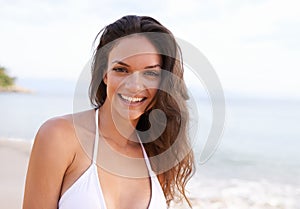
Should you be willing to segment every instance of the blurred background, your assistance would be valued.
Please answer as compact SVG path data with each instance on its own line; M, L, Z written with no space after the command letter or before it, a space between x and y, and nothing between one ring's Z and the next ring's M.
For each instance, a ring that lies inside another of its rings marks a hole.
M175 36L188 42L201 51L211 64L218 76L224 90L226 106L226 122L224 132L218 148L212 157L204 163L197 161L201 153L201 146L205 141L211 125L211 104L204 85L187 73L185 78L190 91L198 106L200 136L194 139L194 150L196 154L197 170L189 186L189 195L196 208L276 208L293 209L300 208L300 134L299 130L300 120L300 58L300 1L260 0L251 1L219 0L205 1L187 0L183 1L173 0L144 2L135 0L131 1L92 0L88 1L49 1L20 0L6 1L0 0L0 64L8 75L15 78L15 84L23 89L29 89L31 93L0 92L0 139L12 141L32 141L40 125L48 119L55 116L73 112L73 100L76 83L84 67L92 55L92 44L97 33L106 25L125 15L132 14L152 16L172 31Z

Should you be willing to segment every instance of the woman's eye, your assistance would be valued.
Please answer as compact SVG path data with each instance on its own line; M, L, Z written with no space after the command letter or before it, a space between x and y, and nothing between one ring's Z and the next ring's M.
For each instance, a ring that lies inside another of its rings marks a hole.
M125 68L120 67L116 67L116 68L111 69L116 72L127 72L127 69Z
M156 71L147 71L146 70L145 75L153 77L159 77L160 76L160 72Z

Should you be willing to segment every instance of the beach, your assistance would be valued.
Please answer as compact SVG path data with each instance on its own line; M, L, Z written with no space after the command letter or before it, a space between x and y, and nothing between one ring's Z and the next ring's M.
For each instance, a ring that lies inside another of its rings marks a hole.
M297 202L300 198L300 187L295 187L287 185L265 181L254 181L238 179L222 179L210 178L207 176L196 174L188 185L188 190L187 194L190 199L194 209L299 209ZM9 139L0 139L0 163L1 167L0 180L0 195L1 209L18 209L22 208L22 204L25 180L29 156L32 144L31 142L23 140ZM187 204L172 206L172 209L188 209Z
M26 172L28 163L29 155L31 148L31 143L28 141L15 140L5 139L0 139L0 164L1 168L0 177L0 197L1 209L18 209L22 208L22 203Z
M300 155L299 148L300 144L299 137L300 100L290 99L286 100L280 99L268 99L227 96L227 117L225 130L218 148L211 158L205 163L200 161L201 152L210 128L210 104L196 97L200 112L199 125L199 135L193 139L193 146L197 168L195 174L187 186L187 194L191 201L194 209L300 209ZM46 85L44 81L40 81L41 87L22 85L32 89L40 89L33 94L26 94L4 93L0 94L0 164L1 168L0 177L0 209L21 209L26 172L33 139L39 127L47 120L52 117L74 112L72 86L64 82L52 81ZM172 209L188 209L187 205L172 207ZM42 89L43 86L51 86L56 89ZM37 82L30 81L30 83L37 85ZM71 86L69 90L64 86Z

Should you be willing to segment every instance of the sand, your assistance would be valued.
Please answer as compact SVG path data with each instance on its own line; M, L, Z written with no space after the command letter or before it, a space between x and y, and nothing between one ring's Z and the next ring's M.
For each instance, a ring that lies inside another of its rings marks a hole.
M0 209L21 209L22 207L23 198L26 175L32 143L23 140L7 139L0 139L0 164L1 168L0 177ZM177 209L187 208L185 205L180 207L173 207Z
M249 181L241 179L225 179L221 180L204 178L199 176L193 178L189 186L190 193L188 193L193 205L193 209L263 209L299 209L300 189L298 186L284 185L266 181ZM25 181L29 157L32 144L29 142L22 140L0 139L0 164L1 168L0 177L0 209L21 209L22 205ZM170 208L174 209L188 209L187 205L175 206Z
M0 201L1 209L18 209L22 208L22 204L24 188L26 172L27 172L27 168L31 147L31 143L26 141L10 140L0 139L0 164L1 168L0 177Z

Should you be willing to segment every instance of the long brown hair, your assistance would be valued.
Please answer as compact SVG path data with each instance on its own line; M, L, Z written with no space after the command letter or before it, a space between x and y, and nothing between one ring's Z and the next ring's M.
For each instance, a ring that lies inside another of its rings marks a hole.
M152 107L143 114L140 118L136 128L138 131L147 133L140 136L145 148L151 162L152 168L158 176L166 198L168 206L171 201L185 199L191 207L191 205L185 193L185 188L188 181L192 175L194 170L194 160L188 136L187 129L189 117L186 102L188 96L185 84L183 80L183 63L180 49L174 37L170 31L156 20L150 17L130 15L126 16L107 26L98 33L96 39L100 36L100 41L95 51L92 66L92 79L89 90L90 102L97 108L102 106L106 98L106 84L102 81L107 69L108 55L114 45L109 43L129 35L138 34L145 36L156 48L160 54L162 59L162 73L160 87L153 101ZM160 117L154 114L150 114L153 109L159 109L163 111L168 122L164 124L165 128L161 135L148 143L147 138L155 135L155 131L164 123ZM148 117L152 117L151 124ZM158 158L154 156L163 156ZM175 77L169 75L175 75Z

